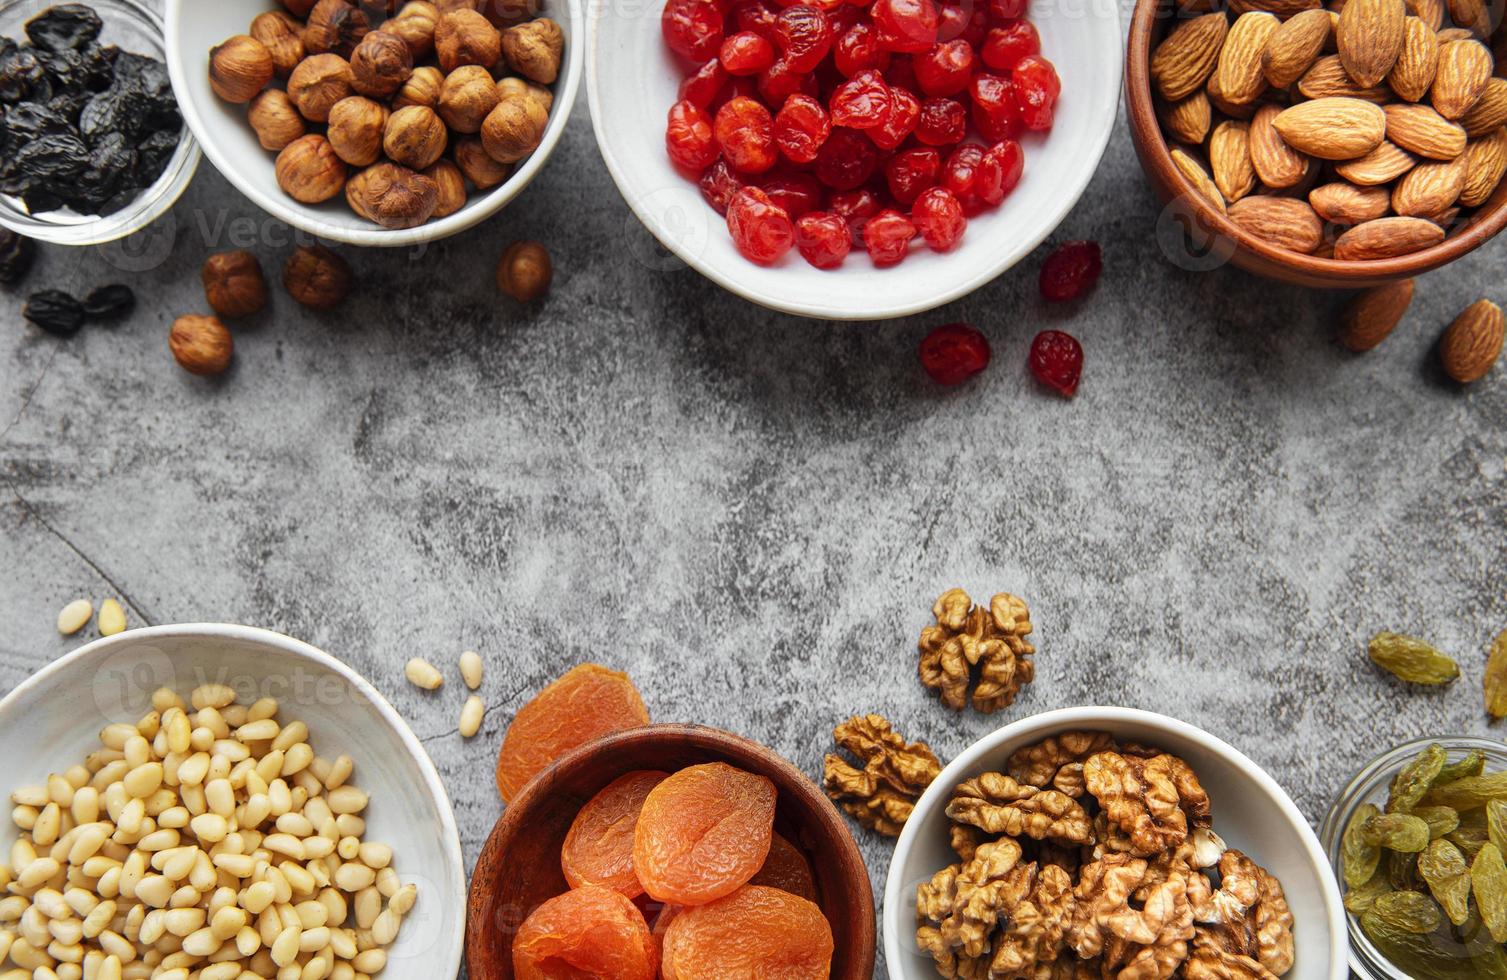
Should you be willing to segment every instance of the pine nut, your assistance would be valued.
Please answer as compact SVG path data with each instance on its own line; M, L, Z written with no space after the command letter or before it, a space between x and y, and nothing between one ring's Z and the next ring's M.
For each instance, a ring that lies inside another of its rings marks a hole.
M427 661L421 658L413 658L406 663L405 670L405 676L411 684L424 690L433 691L443 686L444 679L440 671Z
M125 613L119 602L113 598L108 598L101 603L98 619L98 626L101 636L107 636L114 635L124 631L127 625L127 621Z
M464 738L469 739L475 737L480 730L485 714L485 707L480 697L473 695L466 702L461 712L459 722L459 734Z
M93 605L88 599L77 599L67 604L59 611L57 619L57 629L59 633L66 636L75 634L85 627L93 615Z
M482 683L484 668L482 659L479 654L474 651L466 651L460 657L459 666L463 681L470 690L475 691L479 689Z

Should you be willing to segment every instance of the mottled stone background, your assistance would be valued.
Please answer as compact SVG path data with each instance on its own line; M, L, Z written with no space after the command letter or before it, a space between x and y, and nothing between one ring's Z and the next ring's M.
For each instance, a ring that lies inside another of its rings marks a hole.
M816 775L834 723L857 711L881 711L947 758L1002 723L1048 708L1097 703L1159 709L1211 730L1268 767L1316 822L1348 775L1379 749L1421 733L1486 732L1478 683L1488 639L1507 624L1504 584L1507 436L1507 370L1462 392L1433 366L1437 334L1471 300L1503 295L1503 242L1422 281L1408 322L1376 353L1355 358L1331 339L1339 297L1265 283L1230 269L1192 274L1170 264L1151 238L1158 213L1121 127L1088 194L1053 239L1099 238L1107 259L1103 282L1082 304L1047 310L1035 297L1039 253L970 298L911 321L833 325L771 315L664 261L619 198L596 151L583 98L556 160L500 219L421 254L348 251L361 285L339 313L313 316L276 291L269 311L236 327L236 367L220 381L189 377L168 356L166 333L176 315L205 311L197 271L206 254L248 231L267 270L280 268L288 238L206 165L143 271L129 276L143 301L130 320L61 342L22 322L19 291L4 298L0 333L0 689L91 636L60 640L52 622L66 600L121 595L133 624L212 620L264 625L309 640L354 664L403 709L445 775L471 862L501 809L490 778L494 750L515 707L562 669L588 658L630 670L658 719L712 722L767 742ZM1037 624L1039 678L1010 712L995 718L948 713L916 682L914 641L938 592L955 585L1027 596ZM1447 691L1406 691L1365 661L1364 639L1383 627L1423 634L1459 656L1467 676ZM402 663L416 653L447 665L468 646L487 657L484 734L467 744L455 733L459 694L422 695L403 682ZM972 320L995 345L990 371L959 390L939 391L918 368L914 348L931 325ZM548 242L559 270L551 297L527 311L495 293L491 263L517 237ZM1046 325L1078 334L1089 358L1080 395L1067 402L1035 386L1024 369L1027 344ZM122 278L117 252L46 248L27 286L77 289ZM861 837L877 891L885 880L889 843Z

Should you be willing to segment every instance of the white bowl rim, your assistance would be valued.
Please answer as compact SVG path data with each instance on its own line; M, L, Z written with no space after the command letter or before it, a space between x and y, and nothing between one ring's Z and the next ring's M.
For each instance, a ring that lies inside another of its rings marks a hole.
M181 111L201 149L222 176L251 201L273 217L321 239L362 247L407 247L438 241L462 232L487 221L519 195L547 163L564 134L579 89L585 61L585 22L581 7L583 0L564 0L570 27L570 42L566 45L564 73L556 80L555 95L545 135L539 146L508 179L453 215L410 229L353 229L324 222L308 209L283 195L266 193L241 178L236 165L222 148L208 137L208 126L189 95L188 73L178 27L183 8L205 0L165 0L165 46L168 68ZM270 169L273 155L269 154L265 162Z
M901 304L885 303L882 290L874 290L877 300L858 307L793 302L775 294L763 294L743 286L670 235L662 234L658 222L628 191L627 168L607 142L598 121L602 118L597 67L601 19L612 5L596 3L589 34L591 68L587 73L588 103L598 148L623 199L641 222L667 250L728 291L770 310L817 319L857 321L905 317L927 312L974 292L1015 266L1055 232L1077 204L1097 173L1116 127L1124 84L1125 52L1123 43L1115 44L1116 60L1112 98L1106 99L1095 115L1097 139L1083 156L1090 162L1075 185L1066 186L1051 219L1043 224L1043 230L1003 251L974 275L927 298ZM1116 37L1124 30L1118 2L1103 5L1113 19Z
M30 675L0 701L0 717L11 711L20 712L36 688L82 661L106 654L118 647L144 641L171 638L227 639L273 646L338 674L359 691L397 734L423 774L425 788L435 799L441 820L440 833L448 867L446 872L455 895L464 897L467 893L464 859L452 804L431 758L403 718L376 688L345 663L309 644L273 630L232 624L188 623L134 628L92 641L60 657ZM464 951L465 916L463 908L446 943L449 947L444 970L435 976L452 977L458 975Z
M1275 802L1297 834L1303 853L1324 885L1323 898L1327 913L1331 950L1329 969L1330 980L1342 980L1349 975L1348 927L1338 887L1332 876L1329 859L1312 827L1289 796L1265 770L1227 742L1188 723L1166 715L1140 709L1104 706L1086 706L1048 711L1012 723L973 743L946 767L917 802L895 848L886 881L883 917L883 943L890 980L907 980L899 966L913 955L901 946L901 923L897 917L905 914L907 928L913 914L913 900L902 894L906 884L898 871L913 848L926 817L950 795L950 787L1002 745L1022 738L1059 731L1125 723L1163 729L1235 764L1261 790Z

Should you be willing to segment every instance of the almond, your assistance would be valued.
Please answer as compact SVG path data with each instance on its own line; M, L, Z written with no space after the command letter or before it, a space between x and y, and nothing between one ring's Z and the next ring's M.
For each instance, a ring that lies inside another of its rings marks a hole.
M1267 104L1258 108L1249 126L1249 153L1254 168L1263 183L1269 188L1282 189L1296 185L1306 176L1312 165L1310 158L1292 148L1274 127L1273 122L1282 111L1278 106Z
M1175 102L1187 97L1204 86L1219 58L1230 25L1224 13L1212 13L1186 21L1174 29L1161 43L1153 54L1150 65L1151 76L1163 98Z
M1341 260L1366 261L1407 255L1438 244L1444 240L1445 234L1441 227L1425 219L1410 217L1391 216L1365 222L1354 227L1340 236L1336 243L1334 257Z
M1359 353L1373 349L1393 331L1408 309L1414 295L1414 282L1411 278L1387 283L1360 292L1347 305L1341 314L1338 338L1341 344L1351 351Z
M1501 352L1504 339L1504 318L1502 310L1493 302L1483 299L1473 304L1460 314L1442 336L1439 348L1441 363L1447 375L1459 383L1471 383L1485 376L1491 369Z
M1392 191L1392 209L1397 215L1426 218L1442 225L1442 217L1457 201L1465 184L1467 169L1467 157L1463 154L1453 161L1424 163L1412 169L1399 180Z
M1467 174L1459 199L1460 204L1467 207L1476 207L1487 202L1500 184L1507 169L1507 129L1499 128L1496 132L1471 142L1468 147L1465 155Z
M1249 143L1249 124L1241 121L1224 121L1215 128L1209 143L1210 168L1214 182L1226 201L1236 201L1251 193L1256 185L1257 175L1250 156Z
M1274 88L1285 89L1298 80L1314 63L1321 53L1330 33L1330 16L1325 9L1314 9L1301 12L1282 24L1269 40L1262 56L1263 72L1269 84Z
M1224 98L1223 94L1219 87L1219 76L1217 70L1211 74L1205 90L1207 95L1213 107L1221 114L1235 119L1248 120L1254 115L1257 107L1256 103L1235 104Z
M1443 23L1445 11L1445 0L1405 0L1411 13L1418 18L1433 31L1439 30Z
M1471 40L1475 38L1474 33L1467 29L1455 27L1453 28L1447 28L1438 30L1436 37L1441 45L1452 41L1463 40Z
M1188 151L1180 147L1173 147L1169 153L1174 164L1192 188L1222 213L1226 213L1226 204L1220 192L1201 163Z
M1404 44L1407 9L1404 0L1348 0L1341 14L1337 38L1339 56L1344 66L1356 84L1364 88L1374 86L1384 80L1397 62Z
M1335 166L1336 173L1351 183L1366 186L1387 184L1417 165L1417 158L1388 141L1384 141L1370 153L1355 160L1342 162Z
M1427 94L1434 81L1438 65L1440 44L1434 31L1417 17L1408 17L1403 51L1388 80L1393 91L1402 99L1409 102L1418 102Z
M1275 15L1262 11L1253 11L1241 15L1230 28L1216 68L1220 93L1224 99L1237 105L1251 103L1265 90L1266 82L1262 67L1262 55L1269 40L1282 24Z
M1432 102L1439 115L1452 120L1461 118L1480 100L1493 74L1495 66L1491 51L1478 41L1457 40L1445 43L1440 47L1437 72L1432 88Z
M1448 0L1448 8L1451 18L1456 25L1469 30L1477 36L1483 38L1488 37L1492 29L1492 19L1488 3L1484 0Z
M1305 254L1313 252L1323 242L1323 224L1320 218L1304 200L1263 195L1247 196L1229 206L1228 213L1231 220L1248 232L1272 244Z
M1418 104L1394 104L1383 107L1387 118L1386 135L1388 140L1401 148L1421 156L1437 160L1452 160L1465 150L1466 133L1463 127L1446 119L1429 106Z
M1206 93L1201 89L1186 98L1174 103L1158 102L1158 115L1164 129L1178 141L1196 145L1202 144L1208 134L1212 124L1212 109Z
M1356 98L1330 97L1299 103L1281 112L1273 121L1273 126L1288 144L1300 152L1325 160L1351 160L1365 155L1378 146L1386 136L1387 118L1385 112L1375 104Z
M1391 195L1385 187L1363 187L1343 181L1323 185L1312 190L1307 198L1318 215L1330 224L1353 225L1385 216L1391 210Z
M1271 13L1284 21L1305 11L1323 7L1321 0L1230 0L1229 9L1238 16L1254 11Z
M1298 82L1299 92L1308 99L1331 97L1343 97L1358 98L1378 104L1384 104L1393 101L1393 93L1387 86L1379 85L1364 87L1357 85L1343 66L1338 55L1330 55L1319 59Z
M1468 137L1478 137L1490 133L1507 123L1507 79L1497 77L1493 77L1488 83L1481 97L1471 109L1457 121L1466 129Z

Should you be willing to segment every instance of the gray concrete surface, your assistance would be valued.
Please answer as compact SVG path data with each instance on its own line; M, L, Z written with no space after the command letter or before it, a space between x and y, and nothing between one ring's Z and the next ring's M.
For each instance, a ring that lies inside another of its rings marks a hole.
M881 711L947 758L1000 724L1049 708L1096 703L1157 709L1210 729L1268 767L1316 822L1348 775L1379 749L1420 733L1486 732L1478 679L1489 637L1506 626L1507 370L1461 392L1433 368L1434 339L1458 310L1484 294L1502 301L1503 242L1422 281L1408 323L1376 353L1355 358L1332 342L1337 297L1261 282L1236 271L1183 272L1152 241L1158 213L1121 128L1089 193L1053 239L1101 239L1107 272L1091 298L1049 311L1035 299L1039 253L970 298L906 322L829 325L768 314L663 261L618 197L595 149L583 100L556 161L499 220L423 254L348 252L362 285L341 312L311 316L276 291L272 310L236 328L236 368L217 382L186 376L169 357L165 335L174 316L205 309L196 273L205 255L248 229L268 270L281 266L287 229L265 220L207 166L175 213L169 251L132 278L144 302L127 322L61 341L26 326L13 292L0 309L0 690L87 638L59 639L53 617L73 597L122 595L133 624L210 620L266 625L318 644L358 667L405 711L453 793L470 862L502 809L491 784L492 756L512 712L531 691L579 660L629 669L658 719L711 722L767 742L816 775L833 724L855 711ZM916 682L914 641L937 594L951 585L1027 596L1038 624L1039 678L1012 710L992 718L948 713ZM1427 635L1460 658L1467 677L1445 691L1406 691L1366 663L1364 639L1384 627ZM403 682L402 663L416 653L447 662L470 646L487 656L485 732L468 744L455 733L460 695L422 696ZM962 318L980 325L995 346L992 368L963 389L940 391L921 373L913 351L930 326ZM559 268L552 297L525 311L494 293L491 263L518 236L547 241ZM1048 324L1077 333L1089 357L1080 395L1069 403L1034 386L1024 367L1029 338ZM120 278L118 252L47 248L27 285L78 288ZM889 843L860 834L877 891L884 881Z

